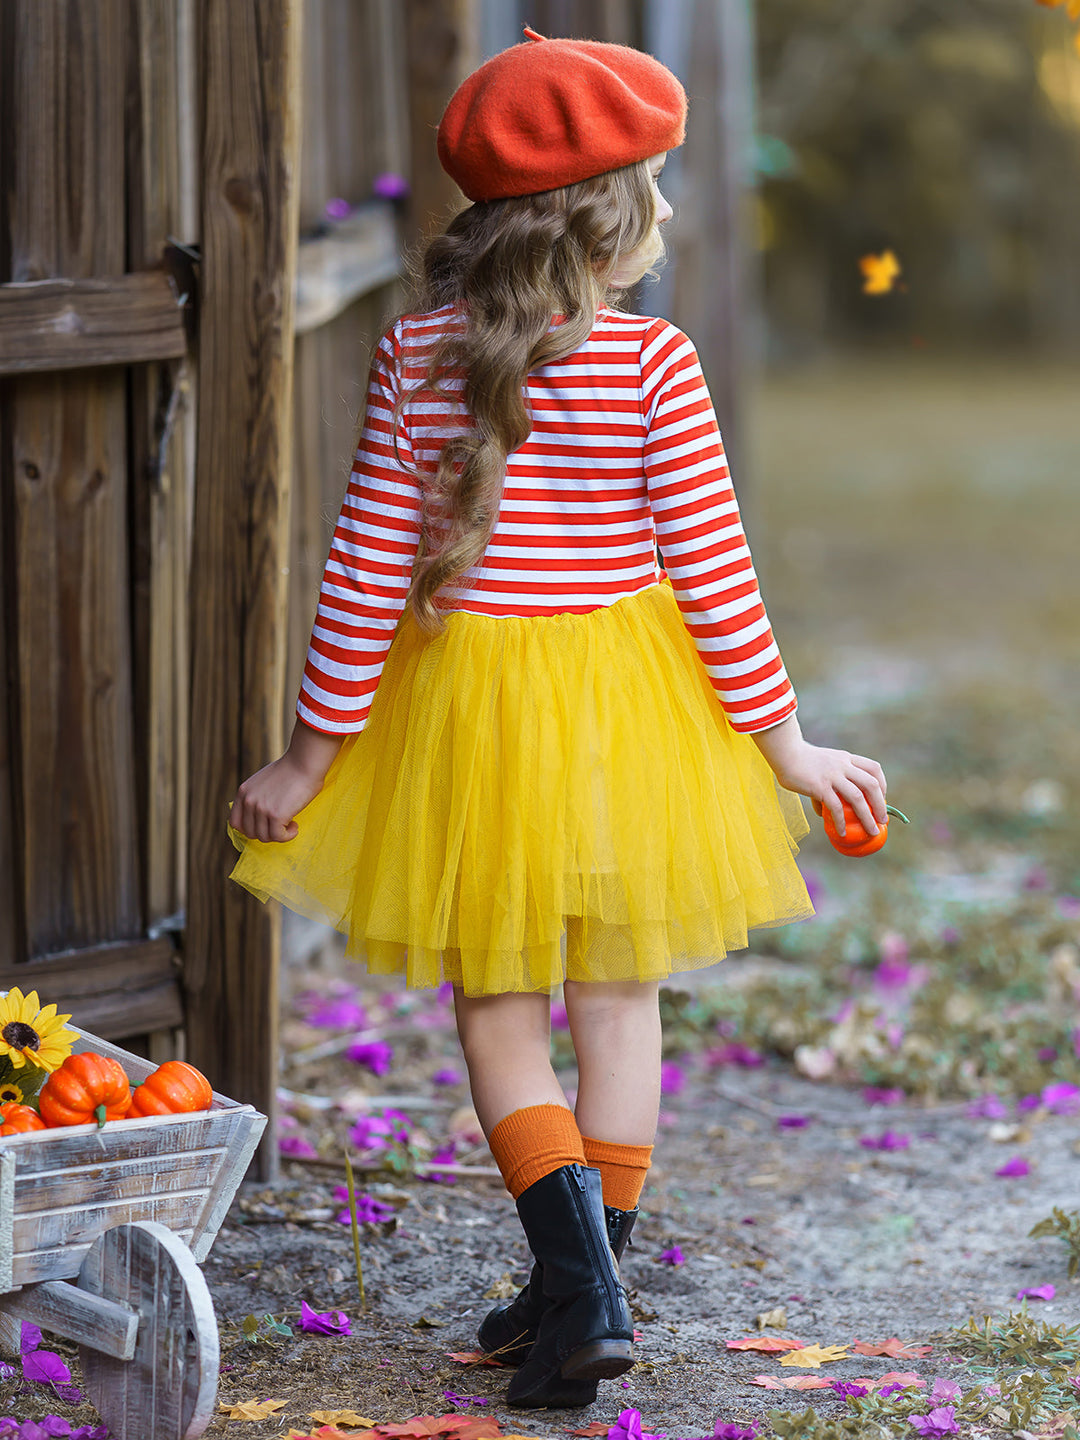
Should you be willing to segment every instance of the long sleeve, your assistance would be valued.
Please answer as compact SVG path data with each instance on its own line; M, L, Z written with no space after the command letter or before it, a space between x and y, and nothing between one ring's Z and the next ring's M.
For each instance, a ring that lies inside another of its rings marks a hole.
M694 346L682 332L663 319L648 329L641 350L643 414L646 426L645 463L649 499L661 552L685 623L733 729L747 734L773 727L795 711L797 703L766 614L731 481L717 421Z
M326 733L352 733L364 728L396 627L403 612L420 535L421 495L409 468L414 460L404 422L398 422L395 448L393 413L398 394L401 348L398 326L382 338L374 357L367 396L365 421L326 565L296 713L306 724Z

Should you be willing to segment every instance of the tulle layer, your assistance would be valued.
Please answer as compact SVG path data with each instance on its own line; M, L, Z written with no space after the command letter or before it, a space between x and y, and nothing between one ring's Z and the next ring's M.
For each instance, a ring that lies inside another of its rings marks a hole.
M784 923L814 913L793 856L808 827L799 798L780 789L752 740L731 730L685 628L668 583L588 614L511 618L454 613L439 638L425 639L407 614L395 637L365 731L346 739L319 796L298 816L299 835L283 845L235 839L242 852L232 877L261 898L272 897L347 934L349 952L375 974L403 972L411 986L460 985L470 994L547 990L565 980L653 980L711 964L747 944L747 929Z

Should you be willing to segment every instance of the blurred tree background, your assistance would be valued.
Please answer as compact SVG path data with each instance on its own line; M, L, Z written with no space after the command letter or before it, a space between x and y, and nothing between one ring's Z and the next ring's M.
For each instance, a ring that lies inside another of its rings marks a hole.
M1025 0L756 0L758 66L756 230L763 263L768 358L788 362L854 343L959 348L1007 345L1052 352L1075 352L1080 340L1080 57L1066 12ZM890 247L904 271L888 295L863 295L858 258Z

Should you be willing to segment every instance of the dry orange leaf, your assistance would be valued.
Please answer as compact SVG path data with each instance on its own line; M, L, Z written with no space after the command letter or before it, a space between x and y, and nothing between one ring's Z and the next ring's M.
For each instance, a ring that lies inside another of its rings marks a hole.
M354 1410L348 1409L331 1410L324 1410L310 1413L309 1418L323 1425L340 1426L346 1425L363 1429L372 1429L376 1427L378 1422L360 1415Z
M848 1358L848 1350L846 1346L823 1346L816 1344L795 1350L781 1356L779 1363L783 1366L795 1366L813 1368L818 1368L824 1363L830 1363Z
M890 1384L899 1384L907 1388L925 1388L926 1381L915 1372L885 1372L876 1383L878 1387Z
M268 1418L276 1412L285 1408L287 1402L270 1399L265 1399L260 1401L252 1399L231 1405L225 1402L220 1402L220 1409L226 1412L228 1418L249 1421L256 1421Z
M726 1342L726 1348L738 1350L752 1350L766 1352L773 1352L794 1351L802 1348L803 1343L796 1340L779 1337L763 1336L751 1337Z
M498 1421L490 1416L475 1417L451 1413L440 1417L418 1416L400 1424L386 1424L378 1426L376 1434L385 1437L398 1437L402 1440L424 1440L424 1437L453 1436L457 1440L494 1440L502 1434Z
M606 1435L611 1427L607 1422L593 1421L588 1426L578 1429L568 1429L565 1433L580 1437L594 1437L602 1435Z
M825 1377L809 1375L777 1378L771 1375L760 1375L754 1377L751 1383L769 1389L807 1390L814 1389L827 1388L831 1384Z
M486 1353L479 1351L467 1351L465 1352L447 1352L447 1357L456 1362L464 1364L473 1364L499 1367L499 1362Z
M932 1346L919 1346L909 1342L904 1342L895 1337L881 1342L868 1342L857 1340L852 1342L852 1348L856 1353L875 1356L887 1356L891 1358L921 1358L931 1352Z
M863 279L863 294L888 294L893 288L902 270L895 254L890 248L878 255L869 254L860 258L859 264Z

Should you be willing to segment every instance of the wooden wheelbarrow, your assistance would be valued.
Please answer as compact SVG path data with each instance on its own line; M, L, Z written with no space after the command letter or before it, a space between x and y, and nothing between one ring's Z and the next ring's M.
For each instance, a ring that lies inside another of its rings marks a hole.
M198 1264L207 1256L267 1123L263 1114L215 1093L209 1111L145 1118L32 1132L0 1138L0 1347L16 1355L23 1320L77 1343L86 1391L116 1440L193 1440L203 1434L215 1411L219 1364L218 1329L209 1290ZM91 1050L119 1060L134 1087L157 1066L80 1030L73 1051Z

